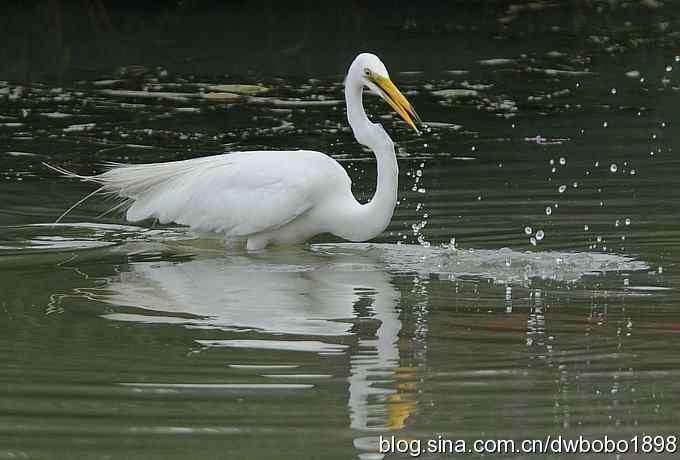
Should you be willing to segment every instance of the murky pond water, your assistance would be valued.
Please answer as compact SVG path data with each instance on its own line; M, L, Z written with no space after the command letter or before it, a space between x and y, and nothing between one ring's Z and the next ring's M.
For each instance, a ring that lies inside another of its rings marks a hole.
M677 135L680 9L653 1L575 2L477 6L455 18L456 10L400 11L394 18L397 28L378 20L379 36L356 24L371 20L372 10L355 10L355 28L368 34L324 54L325 25L307 22L308 37L295 49L289 37L257 54L228 48L224 55L202 48L205 39L167 46L178 56L209 56L193 70L187 62L149 49L140 31L136 61L114 54L59 70L28 79L18 58L0 76L0 183L0 458L379 458L376 436L393 434L405 439L543 439L547 435L629 438L636 435L678 435L680 400L680 316L678 263L680 246L680 139ZM376 99L367 95L367 108L399 144L400 201L389 229L371 244L348 244L324 235L309 244L251 253L194 235L182 228L123 222L106 199L91 199L54 226L55 219L93 187L55 176L43 161L89 174L103 162L146 162L182 159L234 150L308 148L327 152L348 168L357 197L368 200L375 187L375 159L356 144L345 120L341 74L355 53L368 48L378 53L431 129L417 137ZM219 49L222 31L208 28ZM199 11L198 17L212 25L211 13Z

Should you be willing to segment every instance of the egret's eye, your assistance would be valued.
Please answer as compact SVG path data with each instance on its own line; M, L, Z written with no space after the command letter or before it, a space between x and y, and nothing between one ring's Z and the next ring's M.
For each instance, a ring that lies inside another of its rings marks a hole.
M364 70L364 75L367 77L371 75L371 71L367 68L365 69Z

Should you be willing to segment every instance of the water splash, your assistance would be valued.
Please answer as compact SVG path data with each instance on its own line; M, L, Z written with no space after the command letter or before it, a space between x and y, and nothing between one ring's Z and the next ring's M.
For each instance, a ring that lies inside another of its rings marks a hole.
M462 249L452 250L448 247L423 247L411 245L398 245L362 243L356 244L342 243L330 245L322 244L313 246L313 250L336 251L355 251L373 256L384 262L387 270L393 273L418 273L423 276L437 275L441 278L453 280L470 278L487 279L496 283L529 286L534 280L549 280L567 283L574 283L592 275L599 275L609 272L628 272L649 270L649 264L629 257L603 253L546 251L542 252L524 251L517 251L506 248L496 250Z

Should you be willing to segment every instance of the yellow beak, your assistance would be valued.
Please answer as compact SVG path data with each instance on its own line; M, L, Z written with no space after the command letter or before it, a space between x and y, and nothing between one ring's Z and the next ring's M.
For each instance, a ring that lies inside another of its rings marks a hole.
M389 78L388 78L372 73L368 78L381 90L383 99L401 116L404 121L408 124L418 133L419 133L416 123L420 124L422 123L419 117L409 102Z

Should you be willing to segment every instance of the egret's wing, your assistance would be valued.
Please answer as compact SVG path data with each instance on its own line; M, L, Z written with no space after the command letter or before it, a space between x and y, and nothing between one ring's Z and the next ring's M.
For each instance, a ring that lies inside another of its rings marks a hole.
M305 161L296 161L296 154L304 152L239 152L175 162L135 165L115 165L108 171L90 179L103 185L105 191L114 193L129 200L127 220L136 221L155 217L162 223L173 222L189 226L197 230L224 233L228 236L242 236L277 228L291 221L313 207L315 190L309 178L300 169Z

